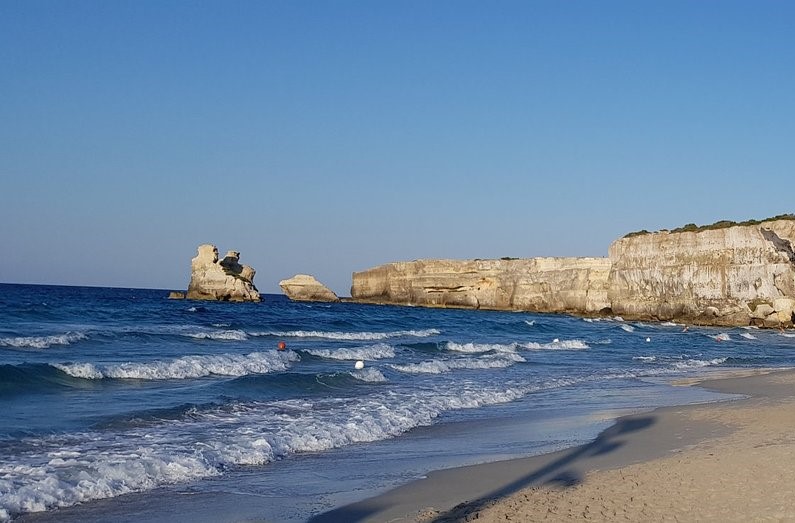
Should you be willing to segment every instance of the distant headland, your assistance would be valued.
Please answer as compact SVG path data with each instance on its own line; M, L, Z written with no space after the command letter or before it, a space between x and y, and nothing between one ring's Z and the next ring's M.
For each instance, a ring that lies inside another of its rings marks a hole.
M707 226L687 225L679 229L631 233L613 242L607 258L547 258L480 260L420 260L390 263L353 274L352 302L564 313L587 315L618 315L626 319L674 321L703 325L791 327L795 318L795 215L787 214L763 220L740 222L721 221Z

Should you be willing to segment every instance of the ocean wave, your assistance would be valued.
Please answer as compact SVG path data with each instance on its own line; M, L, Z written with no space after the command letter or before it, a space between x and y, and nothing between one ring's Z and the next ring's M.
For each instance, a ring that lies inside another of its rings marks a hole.
M87 363L50 364L54 367L74 377L86 379L101 379L105 378L124 379L157 380L198 378L212 375L227 376L239 376L272 372L286 371L290 363L300 360L299 356L291 351L254 352L246 355L230 354L185 356L174 360L143 363L97 364Z
M721 357L707 360L693 359L689 359L682 361L677 362L673 362L673 366L675 369L682 370L712 366L723 364L727 359L727 357Z
M395 357L394 347L381 343L368 346L351 348L329 349L303 349L303 352L326 359L345 360L374 360Z
M451 351L465 353L503 352L514 352L518 346L518 343L504 344L459 343L453 342L447 342L444 349Z
M681 325L674 322L667 321L665 322L660 323L660 326L669 327L676 327L681 326Z
M753 340L759 339L753 335L749 333L747 333L743 332L745 333L740 333L740 336L746 339Z
M729 334L725 333L721 333L714 336L708 336L719 342L724 341L731 341L731 338Z
M640 361L645 363L649 362L653 362L657 361L657 357L655 356L636 356L632 358L632 359L636 361Z
M247 333L241 330L220 330L218 331L208 331L186 332L179 333L182 335L193 338L200 339L223 340L229 340L244 341L248 339Z
M69 345L78 341L88 339L87 335L81 332L70 332L66 332L68 333L46 336L28 336L0 338L0 346L5 346L17 348L32 348L41 349L48 348L54 345Z
M529 389L517 388L500 389L460 386L444 392L435 391L387 392L349 398L331 398L313 403L303 399L228 405L208 410L194 410L184 419L112 433L92 432L48 436L28 440L20 445L12 459L0 461L0 513L6 518L130 493L150 490L162 485L188 482L207 477L221 475L232 466L261 465L298 453L322 451L345 446L393 438L419 426L428 426L444 411L475 408L512 401L526 394Z
M465 358L449 360L433 360L416 363L400 364L389 364L390 367L400 372L412 374L440 374L449 372L460 369L487 369L506 368L518 362L523 362L527 360L516 354L507 354L503 355L496 355L491 357L475 358Z
M634 332L636 328L631 325L626 324L622 324L621 323L620 328L627 332Z
M388 380L379 369L369 368L359 369L350 372L350 375L357 379L361 381L373 383L383 383L388 381Z
M576 339L570 340L560 340L556 339L549 343L543 343L530 342L519 345L520 347L531 350L582 350L590 348L588 344L581 340Z
M276 331L256 332L250 332L250 336L296 337L307 338L320 338L340 340L362 341L404 337L427 337L440 334L440 331L436 329L424 329L422 330L410 330L390 332L349 332L305 331L301 330L280 332Z
M524 324L525 323L529 326L535 326L536 320L524 320Z

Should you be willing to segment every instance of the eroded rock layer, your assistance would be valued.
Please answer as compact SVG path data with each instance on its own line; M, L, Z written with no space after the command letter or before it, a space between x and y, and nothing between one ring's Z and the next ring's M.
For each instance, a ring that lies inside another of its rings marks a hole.
M293 277L279 282L279 286L283 291L291 300L296 301L329 302L337 302L339 299L336 294L327 287L310 275L298 274Z
M481 260L424 260L391 263L353 274L352 297L353 301L439 307L455 307L587 314L602 313L620 315L628 319L676 320L707 325L755 325L771 327L791 326L795 317L795 219L778 219L752 224L678 232L665 231L633 235L617 240L609 247L609 258L548 258Z
M556 312L597 312L607 306L607 282L610 265L606 258L534 258L529 259L471 260L422 260L386 264L366 271L354 273L351 295L355 301L430 306Z
M795 220L775 220L747 226L739 226L695 232L660 232L622 238L610 245L609 254L612 263L608 287L608 296L614 313L628 317L681 320L720 325L746 325L753 323L768 326L791 325L795 296L795 255L792 243L795 239Z
M260 295L253 283L255 271L251 266L239 264L239 251L228 251L225 257L219 260L218 250L214 245L208 244L198 246L198 253L191 263L191 278L186 297L195 300L236 301L260 301Z

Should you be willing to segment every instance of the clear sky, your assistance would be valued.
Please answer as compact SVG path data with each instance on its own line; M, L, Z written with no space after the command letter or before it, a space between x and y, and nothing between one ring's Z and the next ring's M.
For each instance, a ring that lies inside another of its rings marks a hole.
M296 273L311 273L341 295L348 295L352 272L387 262L423 258L475 258L606 255L609 243L629 231L765 217L795 210L795 3L786 1L393 1L78 1L0 0L0 282L186 288L196 245L207 242L242 252L241 261L257 268L256 283L262 292L279 292L277 282Z

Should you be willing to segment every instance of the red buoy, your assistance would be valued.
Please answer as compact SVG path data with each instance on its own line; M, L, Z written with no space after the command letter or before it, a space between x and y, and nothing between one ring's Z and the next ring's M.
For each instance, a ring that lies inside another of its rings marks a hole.
M286 343L283 341L279 341L277 345L278 350L280 350L281 351L286 349Z

